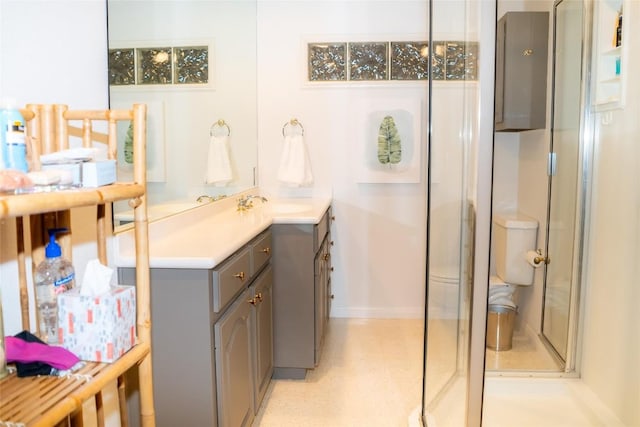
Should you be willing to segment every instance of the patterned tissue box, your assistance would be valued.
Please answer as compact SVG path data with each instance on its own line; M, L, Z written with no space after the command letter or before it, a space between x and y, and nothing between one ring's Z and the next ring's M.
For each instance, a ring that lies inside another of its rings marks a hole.
M113 286L108 293L96 297L80 295L79 287L58 295L59 341L63 347L77 355L82 360L100 362L112 362L116 360L132 347L136 340L135 326L136 322L135 286Z

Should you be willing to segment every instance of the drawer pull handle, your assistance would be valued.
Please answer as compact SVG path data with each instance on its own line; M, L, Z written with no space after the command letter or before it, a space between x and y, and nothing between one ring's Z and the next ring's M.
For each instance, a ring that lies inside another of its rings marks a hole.
M252 298L246 301L248 302L248 303L255 306L257 302L256 299L257 298Z
M329 253L325 253L322 258L325 261L329 260L330 256L330 254Z
M245 276L245 273L241 271L241 272L234 274L234 277L240 279L241 281L244 280Z
M270 253L270 248L268 247L265 248L260 251L264 253L267 255L271 254Z
M259 302L262 302L263 300L262 293L260 292L256 295L255 299Z

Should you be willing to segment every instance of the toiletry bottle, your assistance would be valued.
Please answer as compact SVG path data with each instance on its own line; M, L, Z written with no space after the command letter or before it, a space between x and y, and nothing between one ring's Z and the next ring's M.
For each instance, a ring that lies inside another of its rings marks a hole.
M27 153L25 135L25 121L20 112L15 106L15 101L8 98L2 101L0 108L0 141L2 145L2 155L4 163L4 168L17 170L28 173Z
M57 294L75 287L75 273L72 264L67 260L62 257L61 249L55 240L55 237L58 232L67 231L64 227L57 229L49 229L49 242L45 249L45 259L36 267L35 276L36 300L39 319L39 326L40 338L44 341L50 344L58 344L58 315Z
M622 20L623 18L622 9L621 9L618 14L618 21L616 31L616 47L617 47L621 46L622 42Z

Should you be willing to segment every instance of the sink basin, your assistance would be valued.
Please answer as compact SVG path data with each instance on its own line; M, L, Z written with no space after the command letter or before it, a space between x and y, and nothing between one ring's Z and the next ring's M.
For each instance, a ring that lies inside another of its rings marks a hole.
M304 212L312 210L312 205L303 203L276 203L271 206L272 212L278 214L292 214Z

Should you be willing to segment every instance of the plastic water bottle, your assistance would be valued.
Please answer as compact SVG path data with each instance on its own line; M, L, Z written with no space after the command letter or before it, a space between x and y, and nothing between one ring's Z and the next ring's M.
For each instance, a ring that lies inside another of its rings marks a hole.
M24 172L28 172L27 154L25 134L25 121L19 110L15 106L15 101L8 99L4 99L0 108L0 138L2 163L1 168L12 169L18 170Z
M67 229L61 228L48 230L49 234L49 242L45 249L45 259L37 267L35 273L36 300L39 318L39 324L40 338L44 341L50 344L57 344L59 340L58 337L58 309L57 298L58 294L75 287L75 272L72 264L67 260L63 258L60 246L55 242L55 237L58 232L67 231Z

